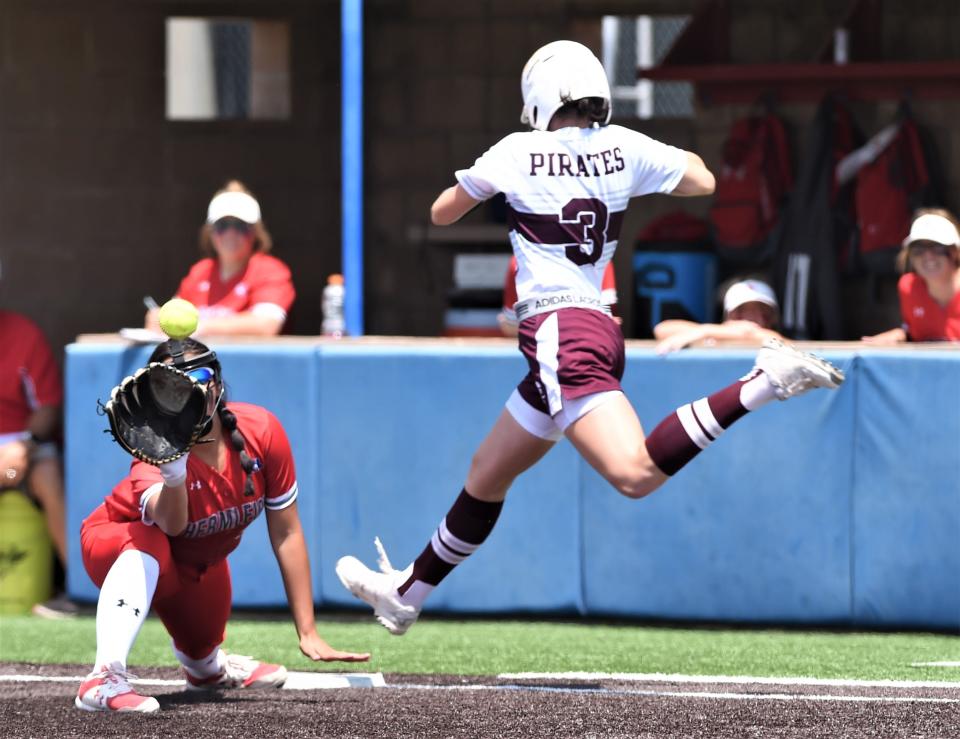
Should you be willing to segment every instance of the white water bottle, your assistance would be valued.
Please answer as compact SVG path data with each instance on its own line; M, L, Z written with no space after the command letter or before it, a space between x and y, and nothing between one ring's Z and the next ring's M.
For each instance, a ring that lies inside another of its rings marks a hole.
M322 304L322 324L321 331L323 335L339 338L345 335L344 300L344 282L342 274L331 274L323 291Z

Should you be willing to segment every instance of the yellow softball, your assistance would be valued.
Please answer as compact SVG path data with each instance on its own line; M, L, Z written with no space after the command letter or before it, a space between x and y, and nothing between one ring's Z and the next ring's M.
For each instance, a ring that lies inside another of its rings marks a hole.
M181 340L187 338L197 329L199 317L198 309L191 302L178 298L173 298L164 304L159 310L159 324L163 332L172 339Z

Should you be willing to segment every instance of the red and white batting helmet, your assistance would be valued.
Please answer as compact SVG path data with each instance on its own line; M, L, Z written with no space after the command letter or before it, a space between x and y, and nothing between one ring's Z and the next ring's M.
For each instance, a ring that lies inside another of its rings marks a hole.
M589 48L575 41L559 40L541 47L530 57L522 72L521 87L524 104L520 121L538 130L547 130L552 117L564 104L585 98L600 98L608 102L607 114L603 124L609 123L611 94L608 80L601 63Z

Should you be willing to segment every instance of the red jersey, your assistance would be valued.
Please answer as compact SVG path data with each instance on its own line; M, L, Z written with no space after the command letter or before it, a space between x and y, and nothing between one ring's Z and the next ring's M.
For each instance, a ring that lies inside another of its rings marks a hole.
M237 416L238 428L246 441L246 452L257 462L258 468L252 475L256 494L247 498L243 492L246 475L241 466L238 452L228 445L228 460L224 472L219 472L194 456L189 457L187 470L188 522L184 532L170 539L172 555L178 563L205 567L223 559L238 546L243 531L264 509L281 510L296 501L298 491L293 458L285 431L274 415L262 407L244 403L229 403L228 408ZM130 474L119 483L104 502L111 521L142 521L152 524L145 514L146 502L162 488L162 478L157 468L141 461L132 461Z
M0 346L4 347L0 353L0 435L17 433L26 431L29 418L36 409L45 406L59 406L63 398L60 372L48 343L38 326L25 316L13 312L0 310Z
M516 257L512 255L505 277L503 295L503 314L511 323L516 323L516 318L514 306L518 299L516 283L516 277L518 266ZM616 282L612 259L605 268L601 286L601 301L604 306L614 306L617 302Z
M933 299L923 278L914 273L904 273L898 283L901 312L907 334L912 341L960 341L960 293L956 293L945 308Z
M280 259L257 251L251 257L245 270L226 281L222 281L216 258L207 258L195 263L179 286L176 296L189 301L198 307L201 317L230 315L248 311L267 313L284 320L295 298L295 292L289 268Z

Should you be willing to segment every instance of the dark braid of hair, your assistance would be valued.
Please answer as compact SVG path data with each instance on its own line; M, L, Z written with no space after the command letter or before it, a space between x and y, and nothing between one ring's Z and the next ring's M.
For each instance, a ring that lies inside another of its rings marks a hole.
M583 116L592 122L598 123L602 125L606 121L609 110L610 103L602 98L594 97L590 97L567 102L554 114L563 116L575 114L579 116Z
M246 474L244 486L244 496L253 496L255 492L253 480L251 476L256 466L254 460L250 457L245 448L245 440L238 428L238 423L235 414L228 410L224 402L218 408L221 423L228 435L231 445L238 451L242 468Z

